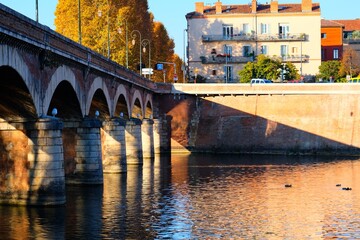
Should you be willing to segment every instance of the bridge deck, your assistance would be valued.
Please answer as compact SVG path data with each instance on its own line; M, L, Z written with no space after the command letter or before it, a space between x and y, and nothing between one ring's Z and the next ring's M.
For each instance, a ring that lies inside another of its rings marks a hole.
M164 89L163 93L179 94L200 95L208 96L215 95L307 95L311 94L312 95L345 94L360 94L360 84L342 83L276 83L272 84L174 84L170 92Z

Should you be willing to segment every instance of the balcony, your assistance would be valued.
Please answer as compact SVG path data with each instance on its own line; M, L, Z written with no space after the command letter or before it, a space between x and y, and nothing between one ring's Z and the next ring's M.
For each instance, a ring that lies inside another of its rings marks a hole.
M281 58L282 62L291 62L295 63L300 62L298 63L303 62L308 62L309 60L309 56L307 55L288 55L286 56L282 56Z
M346 44L360 44L360 38L343 38L343 43Z
M254 61L252 56L245 57L239 56L227 56L224 54L217 54L219 55L206 56L202 56L200 57L202 64L223 64L230 63L228 64L235 63L245 63Z
M232 41L237 41L242 42L246 41L269 42L273 42L294 41L305 41L306 39L306 35L302 33L300 34L257 34L259 35L251 34L235 34L230 36L216 35L202 35L202 41L205 42L213 42Z

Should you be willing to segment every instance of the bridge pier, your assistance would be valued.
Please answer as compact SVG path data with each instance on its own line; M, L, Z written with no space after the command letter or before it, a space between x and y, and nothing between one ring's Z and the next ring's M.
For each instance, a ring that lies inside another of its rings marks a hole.
M103 122L102 135L102 147L103 169L103 173L123 173L127 171L126 160L125 130L126 120L118 118L116 118Z
M142 139L141 126L142 122L138 119L133 118L126 122L125 131L126 153L126 160L128 165L142 165L143 163Z
M144 119L143 118L141 127L142 135L142 140L143 158L146 159L154 159L154 134L153 129L154 121L151 119Z
M154 152L155 154L159 154L166 151L170 151L170 142L168 130L167 125L167 121L160 118L158 119L153 119L154 125L153 123L153 128L154 148Z
M65 203L65 181L63 159L62 130L63 124L58 119L52 118L42 118L37 120L31 121L22 120L9 122L5 121L0 121L0 146L1 150L0 167L0 204L27 205L57 205Z
M66 180L68 184L103 184L103 169L102 164L101 141L101 120L95 119L85 118L83 121L79 122L79 126L76 128L76 132L74 142L75 145L74 150L74 154L72 171L67 171Z

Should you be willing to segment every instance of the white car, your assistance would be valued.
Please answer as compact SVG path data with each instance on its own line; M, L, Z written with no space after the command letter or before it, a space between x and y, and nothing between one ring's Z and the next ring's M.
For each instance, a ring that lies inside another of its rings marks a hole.
M261 84L272 83L272 81L267 79L251 79L251 82L249 83L254 84Z

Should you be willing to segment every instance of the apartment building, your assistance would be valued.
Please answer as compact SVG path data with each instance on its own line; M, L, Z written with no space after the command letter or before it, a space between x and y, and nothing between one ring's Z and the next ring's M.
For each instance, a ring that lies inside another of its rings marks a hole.
M206 78L206 82L239 82L238 73L248 61L256 61L256 57L260 54L278 58L285 63L289 61L293 63L302 75L315 75L321 63L321 12L319 3L314 3L310 0L304 0L300 3L288 4L280 4L277 0L273 0L269 3L262 4L255 0L248 4L236 5L224 5L219 1L212 6L199 2L195 2L195 11L186 15L188 44L187 48L188 64L188 72L190 76L200 75Z
M340 60L342 58L343 52L343 30L344 26L341 24L337 22L329 20L322 19L321 22L321 53L322 61L336 60Z
M338 24L342 24L344 28L343 31L343 44L344 50L348 48L352 48L354 50L360 55L360 38L359 34L360 30L360 19L354 19L350 20L332 20Z

